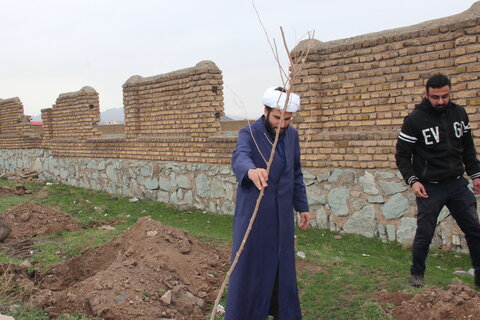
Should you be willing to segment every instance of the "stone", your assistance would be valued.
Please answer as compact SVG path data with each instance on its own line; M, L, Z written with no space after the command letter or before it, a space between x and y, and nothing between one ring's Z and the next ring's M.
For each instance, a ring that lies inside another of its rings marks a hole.
M322 194L320 189L317 185L306 186L307 198L309 206L323 205L326 204L326 196Z
M375 172L375 177L377 177L381 179L390 179L395 177L395 174L390 172Z
M183 200L186 204L191 205L193 204L193 194L191 190L188 190L184 195Z
M167 305L170 305L172 301L172 292L173 291L169 290L168 291L164 293L160 299L161 301Z
M408 217L404 217L401 220L399 228L398 226L397 235L397 241L404 244L409 244L413 243L413 240L415 235L416 227L417 227L416 220L415 218Z
M348 187L354 184L356 180L355 172L351 170L345 170L343 174L340 179L341 184L346 186Z
M395 241L396 239L396 226L394 225L386 225L385 227L387 236L387 240L390 241Z
M145 167L142 167L140 171L140 175L144 176L145 177L150 177L151 175L151 168L149 167L143 166Z
M97 168L97 170L105 170L106 166L106 164L104 160L100 160L102 161L99 161Z
M224 184L216 179L212 179L210 182L210 199L220 198L224 198L225 194L225 191L223 186Z
M317 181L321 182L326 181L327 181L330 176L330 170L325 170L325 171L318 174L316 176Z
M172 184L171 180L164 177L160 177L159 180L159 187L160 189L165 191L170 192L174 191L176 189L174 185Z
M381 207L382 212L385 219L396 219L401 217L410 210L409 201L403 195L399 194L395 194L383 205Z
M209 198L210 192L210 185L208 179L205 174L200 174L195 178L196 185L197 196L204 198Z
M347 220L343 226L343 231L348 233L359 234L368 237L373 237L376 231L375 208L373 205L369 205L356 212Z
M377 227L377 233L379 238L383 240L387 240L386 227L382 224L378 224Z
M97 170L98 166L97 167L97 162L95 160L92 160L88 161L87 165L87 169L93 169Z
M337 216L347 216L349 212L348 205L347 200L348 202L349 196L349 190L345 187L341 187L333 189L329 192L328 197L328 203L331 209L332 213L336 215Z
M36 158L34 163L33 170L38 171L36 172L41 172L43 168L43 164L41 159L40 158Z
M230 167L228 166L221 166L219 170L220 174L226 175L230 175L233 174L233 173Z
M336 168L332 173L328 179L328 182L331 183L336 182L341 175L343 174L343 170Z
M147 178L145 182L145 187L150 190L155 190L159 188L159 181L156 179L151 178Z
M376 203L381 204L385 203L385 200L383 196L379 195L375 196L368 196L367 201L370 203Z
M176 175L175 180L176 183L179 188L187 189L191 189L192 188L190 182L189 178L185 175Z
M359 182L364 192L370 195L378 195L379 193L378 189L376 188L375 183L374 176L370 173L367 171L365 171L365 175L359 178Z
M354 209L355 210L357 211L361 209L367 205L367 203L366 201L362 199L358 199L358 200L353 201L352 205Z
M403 183L384 181L379 181L378 183L386 195L391 195L399 193L407 190L408 186Z
M321 207L317 209L316 214L316 224L318 228L323 229L329 229L330 224L329 221L329 217L326 213L323 207Z
M315 180L316 178L317 177L311 174L311 173L306 170L302 170L303 175L303 179L306 180Z
M117 178L116 176L114 167L112 165L108 165L106 168L106 172L108 179L114 183L117 183Z

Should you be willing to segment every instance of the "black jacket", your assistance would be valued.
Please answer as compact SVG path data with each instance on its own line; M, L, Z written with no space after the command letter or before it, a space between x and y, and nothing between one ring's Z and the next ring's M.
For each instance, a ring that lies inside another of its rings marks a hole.
M428 99L424 99L405 119L396 145L396 164L408 185L412 185L414 181L431 182L447 182L453 180L467 172L472 179L480 178L480 165L476 155L475 147L471 133L469 120L465 109L451 102L442 110L435 110Z

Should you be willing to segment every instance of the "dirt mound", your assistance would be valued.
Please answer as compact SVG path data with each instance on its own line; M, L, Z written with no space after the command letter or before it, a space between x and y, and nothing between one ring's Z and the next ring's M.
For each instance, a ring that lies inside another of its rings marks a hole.
M41 204L30 201L13 207L0 215L4 223L6 223L10 228L10 232L3 242L6 243L33 237L46 235L64 230L72 231L80 228L80 223L66 214L43 206Z
M384 293L380 294L378 300L380 305L397 320L423 319L428 320L448 320L446 319L458 320L463 319L476 320L480 320L480 293L473 289L468 285L462 282L457 281L448 286L447 290L436 288L428 289L421 293L416 295L412 295L401 293Z
M2 186L0 186L0 196L5 195L19 195L30 194L33 192L30 190L28 190L23 186L20 185L13 188Z
M220 250L192 238L185 231L165 226L149 217L140 218L134 226L104 245L93 250L87 250L82 256L73 258L38 275L38 291L34 294L32 302L54 316L66 313L80 313L105 319L126 320L136 319L141 320L172 318L179 320L206 319L211 307L207 303L213 303L222 280L224 271L228 266L228 249Z

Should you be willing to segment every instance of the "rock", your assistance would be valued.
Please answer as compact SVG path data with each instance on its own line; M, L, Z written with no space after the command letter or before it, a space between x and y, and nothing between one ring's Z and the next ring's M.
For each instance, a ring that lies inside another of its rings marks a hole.
M321 182L326 181L327 181L330 176L330 170L325 170L325 171L318 174L316 176L317 181Z
M200 174L195 178L197 194L200 197L205 198L209 198L210 192L210 185L207 176L204 174Z
M383 214L386 219L396 219L401 217L410 210L409 202L402 194L396 194L390 198L381 208Z
M355 212L346 222L343 227L343 231L350 233L363 235L367 237L374 237L376 229L375 212L375 207L372 205L368 205L363 208L359 211Z
M181 188L186 189L190 189L192 188L190 182L189 178L185 175L178 175L175 177L175 181L178 187Z
M370 195L375 195L379 194L379 192L375 185L375 181L373 175L367 171L365 171L365 175L359 178L359 182L365 193L369 194Z
M328 203L333 213L337 216L347 216L349 212L348 206L347 202L349 198L349 190L345 187L340 187L334 189L329 192L328 197Z
M2 315L0 313L0 320L15 320L14 318L10 316Z
M383 196L379 195L375 196L369 196L367 200L370 203L376 203L381 204L385 203L385 200Z
M25 260L19 265L22 267L27 268L31 268L32 266L32 264L28 261L30 260Z
M329 217L326 213L323 207L320 207L316 212L316 224L318 228L325 229L329 229Z
M378 183L386 195L391 195L399 193L407 190L408 186L403 183L384 181L379 181Z
M150 190L155 190L159 188L159 181L156 179L151 178L147 178L145 182L145 187Z
M159 180L159 185L160 189L165 191L170 192L174 191L176 188L176 186L171 182L173 181L164 177L160 177Z
M343 173L344 172L340 169L336 168L332 173L328 179L328 182L331 183L336 182L338 179Z
M136 203L136 202L140 202L140 199L136 197L129 199L129 202Z
M161 301L167 305L170 305L172 301L172 290L169 290L165 293L164 293L160 299Z
M395 225L386 225L385 227L387 235L387 240L390 241L395 241L396 239L396 229Z
M397 231L397 241L401 243L411 244L412 243L414 238L417 225L416 222L416 218L407 217L403 217Z
M318 186L314 185L310 185L309 187L308 185L306 189L307 193L307 197L309 206L323 205L326 204L326 196L321 193L321 189Z

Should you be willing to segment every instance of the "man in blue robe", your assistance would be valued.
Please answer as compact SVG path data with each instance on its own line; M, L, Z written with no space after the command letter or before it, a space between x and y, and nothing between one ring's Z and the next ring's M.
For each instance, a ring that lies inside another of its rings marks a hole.
M298 131L289 125L300 104L300 98L292 92L286 102L287 95L284 88L268 88L263 97L264 115L252 124L240 130L237 145L232 157L232 168L238 181L233 231L232 262L241 243L254 210L260 190L264 188L265 192L249 237L235 269L232 273L229 284L225 320L265 320L270 314L274 319L287 320L297 320L302 318L299 302L295 266L294 239L294 211L300 212L300 229L306 229L310 221L309 208L301 169ZM268 177L266 170L267 164L274 142L276 130L280 131L279 139ZM281 112L286 106L284 118L281 122Z

